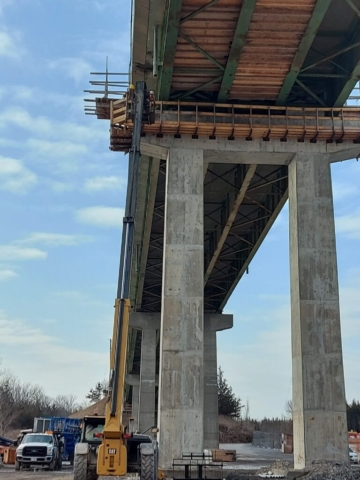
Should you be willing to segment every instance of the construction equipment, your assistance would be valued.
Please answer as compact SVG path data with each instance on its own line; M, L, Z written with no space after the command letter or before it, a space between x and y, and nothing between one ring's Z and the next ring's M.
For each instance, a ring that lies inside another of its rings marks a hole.
M140 473L140 480L155 480L157 476L157 443L150 437L126 432L122 423L122 417L124 394L126 354L130 310L131 306L129 298L130 278L132 259L137 190L137 180L139 168L140 152L140 143L143 119L147 118L150 123L153 117L151 109L154 104L153 93L147 91L145 82L137 82L135 90L132 85L126 95L131 105L131 115L134 127L132 132L129 153L128 185L123 228L117 296L115 303L115 311L110 360L110 375L108 400L106 406L105 417L86 417L83 422L81 441L75 446L74 480L91 480L96 479L97 475L108 476L124 476L130 471Z
M17 444L17 442L4 437L0 436L0 460L4 463L15 463L11 461L8 461L9 456L9 452L10 452L14 449Z
M80 427L80 420L76 418L58 417L36 417L34 420L33 432L39 433L43 433L50 431L60 435L63 440L64 445L63 446L62 460L69 461L72 466L74 459L75 445L80 439L81 430Z

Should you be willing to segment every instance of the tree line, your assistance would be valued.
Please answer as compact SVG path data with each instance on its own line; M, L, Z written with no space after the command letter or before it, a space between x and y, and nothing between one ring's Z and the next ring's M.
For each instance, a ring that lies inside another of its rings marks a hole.
M6 370L0 370L0 436L6 436L7 432L17 429L32 428L34 417L51 416L67 416L85 408L91 403L99 401L107 394L108 384L105 380L98 382L86 395L86 401L81 404L77 403L74 395L59 395L53 398L47 395L42 387L28 383L22 383L10 372ZM234 419L243 425L251 426L251 430L277 431L280 427L283 431L288 431L292 423L292 401L287 401L285 409L288 417L269 419L265 418L260 421L250 418L250 409L248 401L244 406L240 398L236 396L224 375L223 370L219 367L217 376L218 394L218 411L220 415ZM348 430L360 432L360 401L353 400L347 407Z
M74 395L59 395L54 398L47 395L42 387L28 383L21 383L11 372L4 370L0 370L0 436L5 436L9 431L33 427L33 421L35 417L48 416L67 416L72 413L81 409L83 407L77 404Z

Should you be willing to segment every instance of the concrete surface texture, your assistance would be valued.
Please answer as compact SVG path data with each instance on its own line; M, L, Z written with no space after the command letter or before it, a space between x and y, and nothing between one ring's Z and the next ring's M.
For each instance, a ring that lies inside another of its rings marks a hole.
M341 337L334 217L330 168L328 156L324 154L296 154L289 167L290 256L291 282L291 302L293 381L294 454L296 469L301 469L311 465L312 461L348 461L347 425Z
M216 337L218 331L232 328L233 324L233 315L227 315L205 314L204 323L204 448L211 449L218 448L219 444L218 400L217 377L217 344Z
M204 307L203 302L204 250L203 237L204 233L203 196L203 150L170 149L167 168L165 203L164 254L160 356L159 400L159 467L163 469L171 468L173 459L180 458L184 452L203 452L204 422L203 418L204 398L204 375L203 371L204 341Z
M154 426L155 426L155 411L156 407L155 402L155 387L156 353L156 328L144 328L142 332L141 363L140 370L140 395L139 418L139 431L144 432Z

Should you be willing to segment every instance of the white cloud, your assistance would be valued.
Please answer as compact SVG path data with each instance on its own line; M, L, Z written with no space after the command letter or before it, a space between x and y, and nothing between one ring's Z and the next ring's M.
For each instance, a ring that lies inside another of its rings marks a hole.
M20 33L16 30L12 30L11 34L4 30L0 30L0 57L6 57L14 59L19 59L24 53L24 49L22 45Z
M48 334L41 328L33 326L26 320L15 318L10 318L4 311L0 310L0 328L1 332L0 343L4 368L8 368L24 382L33 382L43 386L47 394L54 396L61 394L74 394L81 400L97 378L103 378L108 371L108 354L106 350L100 353L91 348L84 349L77 345L73 348L63 344L57 336ZM82 375L69 375L69 370L75 366ZM36 379L30 377L28 372L37 371ZM22 353L14 357L12 353L15 349ZM52 375L50 377L48 371L52 371ZM23 367L26 359L26 368ZM46 328L51 329L52 325Z
M9 191L15 193L25 193L32 187L37 183L37 178L36 174L32 172L24 166L22 162L18 160L11 158L4 157L0 156L0 189Z
M57 180L52 180L46 179L45 182L48 187L54 192L57 193L61 193L73 190L76 186L72 183L59 181Z
M87 153L88 149L86 145L67 141L51 141L40 139L35 139L31 138L26 143L29 149L37 159L44 159L48 162L50 160L59 159L62 161L56 163L56 170L64 172L74 172L78 170L79 166L79 160Z
M19 275L17 273L9 269L0 269L0 281L5 281L14 278Z
M342 234L351 239L360 239L360 209L354 212L349 214L336 217L335 220L336 232Z
M115 176L97 176L99 177L89 178L85 181L84 187L85 191L90 192L96 192L104 190L108 191L109 190L119 190L123 188L126 184L126 180L123 178Z
M96 207L91 207L80 209L76 212L76 219L80 222L85 223L96 226L103 227L121 227L124 214L124 209L115 207L95 206Z
M78 144L79 138L84 142L108 139L109 132L105 129L99 128L98 123L83 125L72 122L57 122L46 116L32 116L26 109L16 106L5 109L0 115L0 125L4 128L10 125L15 125L39 136L40 140L49 139L53 139L56 141L51 145L60 147L67 144L66 142ZM59 138L63 139L58 146L55 142L59 142ZM57 153L54 149L53 154ZM35 145L30 143L30 146Z
M88 241L91 240L91 237L86 235L74 235L54 233L42 232L35 232L30 234L24 239L16 243L29 244L41 244L51 246L75 246Z
M29 260L44 259L48 257L46 252L36 248L31 248L14 245L0 245L0 261L8 262L9 261L18 261Z
M55 60L50 61L48 65L49 68L61 71L67 76L73 79L77 83L90 78L90 73L93 69L90 63L84 60L83 58L68 57L66 58L62 58Z

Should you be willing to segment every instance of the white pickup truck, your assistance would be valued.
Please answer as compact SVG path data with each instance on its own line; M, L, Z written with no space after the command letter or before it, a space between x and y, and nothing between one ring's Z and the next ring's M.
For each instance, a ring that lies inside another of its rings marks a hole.
M19 471L21 467L29 467L32 465L38 465L47 467L51 470L60 469L62 468L62 441L57 436L50 433L28 433L23 438L20 445L17 447L16 454L15 469Z

